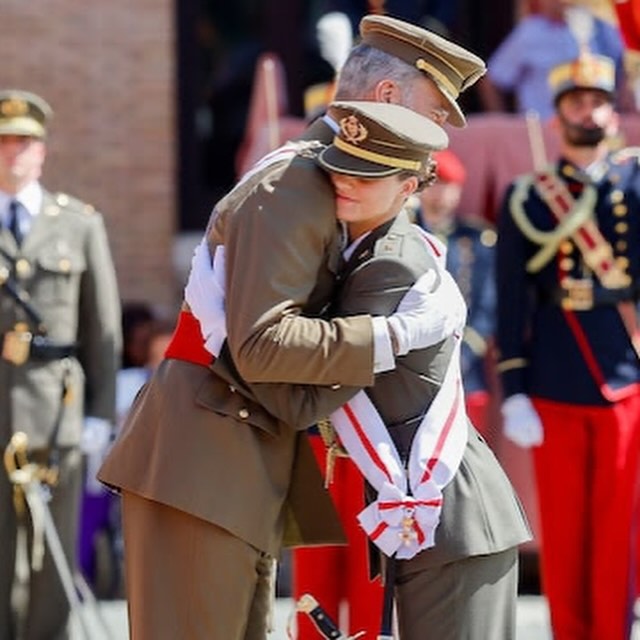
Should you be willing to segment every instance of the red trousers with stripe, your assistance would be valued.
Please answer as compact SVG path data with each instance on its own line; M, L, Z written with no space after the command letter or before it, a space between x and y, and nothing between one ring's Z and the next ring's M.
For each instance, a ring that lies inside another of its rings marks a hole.
M361 473L349 458L337 458L330 492L346 533L348 546L328 546L296 549L293 553L293 594L296 599L307 592L313 595L331 618L338 624L343 632L349 636L365 629L365 638L375 638L379 634L382 609L382 587L379 579L369 580L367 538L355 518L364 507L364 483ZM320 635L306 614L297 613L298 640L318 640ZM320 437L311 435L310 440L319 465L324 471L326 449Z
M638 473L640 461L640 394L620 401L609 407L588 407L563 404L533 398L533 402L544 426L544 443L533 450L542 534L541 549L542 585L550 607L554 640L628 640L635 589L638 501Z

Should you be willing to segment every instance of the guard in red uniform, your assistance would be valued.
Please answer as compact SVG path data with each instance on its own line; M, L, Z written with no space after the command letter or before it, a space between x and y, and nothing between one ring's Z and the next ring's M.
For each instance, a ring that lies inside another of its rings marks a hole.
M549 601L554 640L621 640L629 638L634 594L640 441L640 367L636 321L640 283L640 171L637 147L611 153L608 141L617 130L618 118L613 106L614 66L612 60L588 54L553 69L549 80L555 96L555 125L561 140L561 158L537 174L520 177L508 190L498 222L497 267L499 369L505 394L503 409L505 435L521 446L533 446L542 531L541 563L543 588Z

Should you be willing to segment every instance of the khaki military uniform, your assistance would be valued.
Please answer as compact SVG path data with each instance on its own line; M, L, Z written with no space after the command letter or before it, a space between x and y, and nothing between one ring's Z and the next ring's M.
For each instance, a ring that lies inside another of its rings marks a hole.
M468 440L461 463L453 479L443 490L443 508L435 538L435 546L421 552L411 559L397 561L396 586L401 637L405 640L419 640L431 636L444 639L510 640L515 637L515 611L517 587L517 545L530 539L530 532L518 500L505 474L488 445L470 423ZM361 243L344 269L344 282L335 311L342 315L365 313L388 316L393 312L405 293L418 277L434 266L425 240L402 213L393 221L371 232ZM399 359L395 370L377 377L376 382L367 392L390 432L400 454L406 459L413 434L439 389L451 356L452 338L430 348L414 351Z
M60 451L60 481L53 491L51 508L69 560L74 563L79 501L82 483L80 444L84 416L89 415L114 421L115 374L118 363L120 342L120 307L115 274L102 218L92 207L64 194L55 195L45 192L41 212L33 218L31 227L19 248L9 229L0 228L0 280L10 279L20 291L26 292L30 303L40 316L46 331L46 338L34 339L30 353L20 355L10 346L16 330L37 336L39 329L24 308L0 287L0 334L5 348L0 363L0 442L4 448L16 431L27 433L32 456L46 464L51 451ZM69 608L48 552L43 570L31 576L32 597L27 619L27 638L63 638ZM3 549L0 559L0 638L13 638L9 599L14 567L17 522L8 478L3 472L0 476L0 543Z
M261 554L278 555L282 544L340 542L344 538L304 434L289 425L303 429L341 405L357 391L341 384L363 386L373 381L372 327L368 316L339 320L333 325L306 318L296 327L289 321L302 312L312 316L324 310L332 294L340 256L332 186L312 159L298 156L280 162L241 185L220 206L225 208L210 234L213 242L225 241L228 277L226 304L230 345L238 371L247 379L307 379L329 388L329 397L317 404L294 402L286 384L258 385L269 398L269 413L262 397L258 403L253 388L240 378L225 351L209 368L175 360L165 360L134 404L120 436L98 475L102 481L125 491L124 510L125 543L140 554L126 554L132 632L136 638L173 639L185 631L178 611L189 609L188 619L202 620L201 635L190 629L190 638L262 638L265 631L246 628L250 606L243 597L229 602L229 595L241 580L240 593L253 593L259 558L239 563L237 538ZM210 534L198 536L197 567L204 567L215 554L220 537L232 546L217 570L222 583L204 585L198 571L196 591L209 595L193 603L175 565L187 562L185 551L194 552L184 534L165 544L154 535L137 544L145 530L136 515L149 507L133 507L135 496L157 504L156 515L164 513L163 504L191 517L193 528L208 522ZM331 141L330 127L320 122L308 132L309 139ZM279 342L275 342L269 328L280 319ZM225 538L224 532L231 532L236 541ZM211 620L210 610L219 614Z

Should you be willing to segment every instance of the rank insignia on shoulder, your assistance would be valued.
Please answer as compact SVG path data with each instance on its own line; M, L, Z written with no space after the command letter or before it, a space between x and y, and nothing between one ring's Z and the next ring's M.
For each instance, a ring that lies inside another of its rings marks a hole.
M72 210L81 213L88 215L95 213L95 208L91 205L81 201L74 197L62 192L59 192L54 195L54 201L59 207Z

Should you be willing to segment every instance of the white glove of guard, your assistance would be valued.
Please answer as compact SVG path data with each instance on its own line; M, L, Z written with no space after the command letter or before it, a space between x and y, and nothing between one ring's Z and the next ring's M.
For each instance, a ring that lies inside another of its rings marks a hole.
M198 319L206 350L213 355L217 357L227 335L225 313L225 271L224 246L218 246L212 261L206 240L203 239L196 248L193 255L189 277L184 292L185 298L194 316Z
M107 453L111 443L112 429L112 425L108 420L101 418L89 416L85 418L80 444L81 450L86 454L87 467L86 482L85 487L87 492L94 495L102 493L105 489L97 479L96 475Z
M440 270L441 282L437 289L432 291L437 275L435 271L431 270L418 279L405 295L401 301L396 312L386 319L397 341L397 356L405 355L410 351L434 345L451 335L457 330L462 330L466 321L467 308L459 288L448 271Z
M542 444L544 437L542 422L531 401L527 395L519 393L507 398L503 403L501 408L503 419L503 430L506 437L520 447L527 448Z

